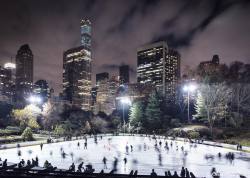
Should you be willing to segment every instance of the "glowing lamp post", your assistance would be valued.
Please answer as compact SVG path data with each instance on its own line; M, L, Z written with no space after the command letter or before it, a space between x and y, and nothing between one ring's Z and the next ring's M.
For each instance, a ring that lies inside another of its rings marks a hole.
M124 130L124 134L125 132L125 122L124 109L124 105L126 105L130 106L131 104L131 99L130 101L129 97L121 97L120 102L121 100L123 112L123 116Z
M41 97L33 95L29 97L28 100L31 104L40 104L42 101Z
M190 92L194 92L197 88L197 86L193 84L188 84L183 87L184 92L187 92L188 96L188 121L190 124Z

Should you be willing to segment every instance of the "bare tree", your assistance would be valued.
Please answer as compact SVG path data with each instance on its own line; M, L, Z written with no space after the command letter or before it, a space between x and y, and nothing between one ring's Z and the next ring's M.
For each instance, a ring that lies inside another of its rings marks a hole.
M203 99L203 103L202 103L205 110L206 116L207 122L208 120L211 136L213 136L213 129L214 123L215 121L220 119L224 116L225 110L225 109L227 105L231 99L231 90L225 84L222 83L218 84L202 84L200 87L199 92Z
M248 108L250 103L250 84L246 83L235 83L237 84L233 84L232 88L233 92L232 103L237 109L237 113L240 114L241 110L241 109Z
M231 109L232 111L231 116L232 116L231 118L234 122L236 127L240 127L241 123L242 123L244 118L243 116L250 108L250 84L246 83L233 83L231 89L232 87L232 94L233 92L231 103Z

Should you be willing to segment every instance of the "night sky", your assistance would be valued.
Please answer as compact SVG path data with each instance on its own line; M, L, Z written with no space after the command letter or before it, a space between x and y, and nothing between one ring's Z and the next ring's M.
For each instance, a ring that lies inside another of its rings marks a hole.
M117 0L69 0L65 1L59 0L1 0L0 9L0 65L8 61L13 57L13 61L17 51L22 44L28 43L34 55L34 82L38 79L43 79L47 80L57 93L61 91L62 85L62 71L63 51L80 45L80 20L83 18L88 18L92 21L93 69L93 73L107 71L117 75L119 65L123 63L131 65L131 77L133 82L135 82L136 70L136 49L141 45L160 40L166 40L169 46L176 49L180 52L182 61L182 68L189 64L192 67L196 66L201 61L210 60L213 54L219 54L222 63L229 63L236 60L242 61L246 63L250 63L250 1L232 0L223 1L219 0ZM93 82L95 79L95 75L93 75Z

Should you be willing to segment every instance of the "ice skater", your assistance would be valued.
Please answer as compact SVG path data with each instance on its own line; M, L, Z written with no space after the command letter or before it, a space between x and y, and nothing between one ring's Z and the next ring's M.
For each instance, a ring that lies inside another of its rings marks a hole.
M117 170L118 159L116 157L113 159L115 159L113 163L113 169L115 173Z
M107 169L107 158L105 157L103 157L103 161L102 159L104 165L104 169Z
M160 153L158 156L159 166L162 166L162 157Z
M84 145L84 149L87 149L87 141L85 141Z
M129 148L128 144L127 146L126 144L126 152L128 155Z
M125 165L126 167L127 162L127 158L126 157L123 159Z

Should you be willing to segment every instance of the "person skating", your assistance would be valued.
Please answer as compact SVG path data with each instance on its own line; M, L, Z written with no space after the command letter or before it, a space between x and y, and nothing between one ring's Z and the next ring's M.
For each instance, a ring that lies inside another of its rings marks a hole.
M105 156L102 161L103 161L104 167L104 169L107 169L107 158Z
M43 143L40 143L40 147L42 151L43 145Z
M128 144L127 146L126 144L126 152L128 155L129 148Z
M87 141L85 141L84 145L84 149L87 149Z
M144 150L145 152L147 147L145 143L144 142Z
M37 156L36 155L35 162L36 163L35 166L37 166L39 165L39 161Z
M158 156L159 166L162 166L162 157L160 153Z
M117 168L118 160L115 156L115 159L113 163L113 170L116 171L117 171Z
M123 159L125 165L126 167L127 162L127 158L126 157Z

